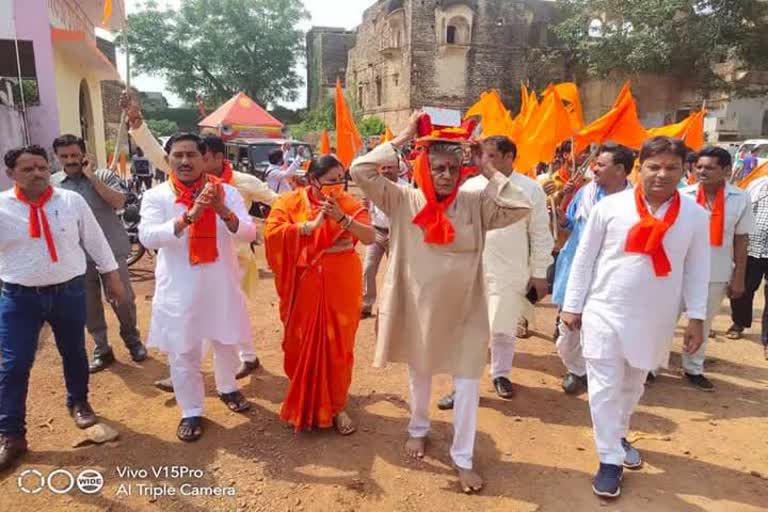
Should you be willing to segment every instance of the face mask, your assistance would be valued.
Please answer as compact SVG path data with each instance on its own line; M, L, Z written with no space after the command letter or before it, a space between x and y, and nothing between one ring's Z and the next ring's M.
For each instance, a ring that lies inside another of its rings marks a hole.
M320 190L321 194L325 196L336 197L341 194L344 190L344 183L339 183L337 184L320 184Z

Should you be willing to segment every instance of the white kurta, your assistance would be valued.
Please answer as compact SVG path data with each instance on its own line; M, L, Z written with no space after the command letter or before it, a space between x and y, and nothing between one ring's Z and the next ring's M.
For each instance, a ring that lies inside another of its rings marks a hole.
M412 219L427 203L422 191L393 183L378 173L379 166L398 162L392 144L385 143L354 161L351 167L352 176L365 195L390 218L390 260L383 288L378 320L378 341L373 365L382 366L387 362L407 362L419 373L447 373L456 377L479 378L485 365L488 341L490 336L482 266L482 254L486 231L505 227L526 217L531 206L524 193L500 174L496 174L485 190L478 192L461 191L446 212L456 231L455 239L451 244L439 245L425 243L423 230L412 223Z
M217 217L217 235L218 259L210 264L190 265L188 247L188 230L184 230L178 238L174 233L174 222L186 211L186 207L175 202L176 198L167 181L145 192L142 202L139 236L141 242L146 248L159 250L155 272L156 285L147 345L157 347L166 352L185 352L184 348L208 340L215 340L223 344L237 344L252 338L245 297L240 285L240 271L238 266L235 241L246 242L255 239L257 229L245 208L242 196L235 188L224 184L226 206L240 219L237 233L231 233L222 220Z
M515 334L518 321L526 306L527 285L531 277L544 279L553 260L551 255L554 243L549 227L549 215L547 210L546 197L542 187L535 181L528 177L514 172L507 180L523 191L531 203L531 212L524 222L519 222L506 227L487 232L483 255L483 261L490 322L492 333ZM462 187L463 191L482 191L488 186L488 180L481 175L468 180Z
M665 235L663 244L673 269L668 277L656 277L650 256L624 252L628 231L639 221L633 190L628 190L605 198L595 206L585 227L570 273L563 310L572 313L583 313L582 341L584 358L604 359L625 358L633 368L649 370L667 366L672 339L681 303L685 300L688 318L705 320L706 316L710 256L708 215L705 210L688 197L681 197L681 207L677 220ZM655 216L662 219L672 201L657 210Z

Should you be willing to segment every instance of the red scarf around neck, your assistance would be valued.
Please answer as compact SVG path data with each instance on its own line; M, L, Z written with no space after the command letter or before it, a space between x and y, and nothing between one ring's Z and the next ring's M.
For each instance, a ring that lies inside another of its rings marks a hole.
M426 205L416 215L411 222L424 230L424 242L439 245L446 245L452 243L455 238L455 230L449 218L445 215L445 211L453 202L458 194L459 188L463 179L468 175L476 173L477 169L469 167L462 168L459 179L450 195L442 201L438 201L434 186L429 159L428 150L424 149L417 157L414 164L414 179L426 198Z
M29 234L32 239L41 238L41 232L45 239L46 245L51 259L54 263L58 261L57 252L48 221L44 208L44 205L49 201L53 194L53 189L50 185L37 201L32 201L27 198L24 193L17 185L15 189L16 198L21 202L29 206Z
M217 217L215 211L210 207L205 209L202 215L188 227L188 242L189 256L191 265L211 263L218 259L217 238ZM210 182L221 188L221 179L212 175L203 175L194 183L187 185L180 181L174 171L170 175L170 186L176 197L176 203L183 204L187 209L191 209L197 196L201 193L205 185Z
M710 212L710 245L720 247L723 245L724 235L725 207L725 183L718 190ZM707 200L703 185L699 185L696 199L697 203L707 209Z
M230 160L223 160L223 168L221 176L219 178L223 183L228 184L232 184L233 178L233 169Z
M676 191L671 203L663 219L658 219L651 214L646 205L643 191L641 186L636 186L635 191L635 202L640 221L631 228L628 234L625 247L626 252L645 254L651 257L656 277L667 277L671 271L671 265L663 245L663 240L666 233L675 222L679 214L681 205L680 194Z

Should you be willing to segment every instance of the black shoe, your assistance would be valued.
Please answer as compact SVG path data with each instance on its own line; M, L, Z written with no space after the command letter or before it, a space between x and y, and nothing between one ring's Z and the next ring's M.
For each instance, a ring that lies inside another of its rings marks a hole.
M362 310L361 313L361 319L368 319L373 317L372 312L369 310Z
M587 390L587 376L579 376L570 372L568 372L564 377L561 384L562 388L566 394L573 395L579 394Z
M148 358L148 353L143 343L140 342L128 348L133 361L136 362L142 362Z
M493 384L496 392L499 397L505 399L511 399L514 395L514 389L513 385L510 380L506 377L501 376L493 379Z
M95 356L89 366L89 373L93 374L94 373L100 372L112 365L115 361L114 353L111 350L105 354Z
M6 434L0 434L0 471L1 471L9 467L27 451L27 442L24 435L11 436Z
M621 492L621 484L623 473L623 468L617 465L600 463L598 472L594 478L592 487L593 491L597 496L611 498L615 498L619 496Z
M238 380L243 378L251 374L260 367L260 362L257 357L254 361L242 361L240 366L235 376Z
M170 376L168 377L154 382L154 386L161 390L166 392L173 393L174 391L172 380Z
M645 383L646 385L650 385L655 383L657 379L657 375L650 371L647 375Z
M441 398L437 403L438 409L443 410L452 410L454 407L455 391L452 391L451 393Z
M85 429L95 425L98 421L95 413L87 401L75 404L69 407L69 412L78 428Z
M713 392L715 387L711 381L702 375L694 375L686 373L685 372L685 376L689 383L700 390L706 392Z

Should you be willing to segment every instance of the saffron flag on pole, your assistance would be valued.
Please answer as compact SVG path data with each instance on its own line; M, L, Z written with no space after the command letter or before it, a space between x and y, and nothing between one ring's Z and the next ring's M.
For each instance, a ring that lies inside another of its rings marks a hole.
M363 146L363 142L347 104L343 94L340 79L337 79L335 100L336 120L337 156L346 169L350 166L355 156Z
M556 149L562 142L570 138L573 134L570 117L556 89L552 85L544 92L541 103L532 114L530 120L525 125L517 142L518 150L518 156L515 165L517 171L530 177L535 177L535 168L541 162L548 163L554 160Z
M593 143L600 144L607 141L612 141L638 151L648 134L638 118L635 102L627 82L620 92L614 104L613 108L601 117L586 126L576 134L574 151L577 155Z
M704 135L704 118L707 111L701 110L690 115L685 119L677 123L649 129L648 136L665 136L683 139L688 147L696 151L700 150L705 144Z
M327 129L323 129L320 136L319 145L318 151L321 156L329 155L331 152L330 138Z
M103 16L101 25L103 27L107 27L109 21L112 16L113 12L113 4L112 0L104 0Z
M554 85L554 87L561 99L567 102L566 111L568 112L571 124L574 130L580 130L584 125L583 112L578 88L576 84L572 82L565 82Z

